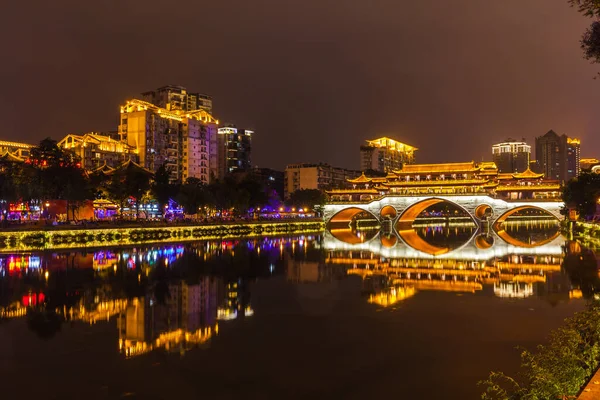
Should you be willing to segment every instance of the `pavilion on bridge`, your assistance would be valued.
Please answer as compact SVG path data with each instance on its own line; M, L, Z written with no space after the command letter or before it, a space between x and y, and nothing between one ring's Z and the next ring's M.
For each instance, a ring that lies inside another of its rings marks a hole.
M496 163L490 162L472 162L433 164L406 164L401 169L391 171L384 177L369 177L364 174L354 179L348 179L349 188L326 191L331 202L366 202L386 196L412 196L465 195L481 194L508 200L524 200L559 199L561 192L561 186L559 182L544 179L542 174L535 173L529 169L521 173L499 173Z

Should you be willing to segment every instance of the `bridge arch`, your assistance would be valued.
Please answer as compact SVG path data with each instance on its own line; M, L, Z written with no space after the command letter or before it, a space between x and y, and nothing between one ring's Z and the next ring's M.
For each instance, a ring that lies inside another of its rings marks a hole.
M485 234L481 234L477 236L476 235L474 242L476 247L483 250L488 249L492 247L494 243L494 238L491 236Z
M480 220L483 220L487 213L493 214L493 209L490 205L483 203L476 207L474 213L475 213L475 217Z
M413 226L411 225L414 221L423 211L432 206L441 203L448 203L458 208L471 217L474 223L475 221L472 214L462 206L452 201L440 198L428 198L413 204L405 209L401 214L398 220L397 224L399 227L399 229L406 229Z
M516 247L528 248L532 248L548 244L560 236L560 229L557 229L555 233L549 237L534 243L528 243L514 237L507 232L503 224L509 217L523 210L536 210L542 212L542 213L559 221L559 219L556 215L549 211L537 206L527 205L522 205L509 210L500 216L495 222L493 226L495 231L499 237L507 243Z
M423 239L412 226L416 218L426 209L434 205L442 203L448 203L461 210L470 217L473 222L476 222L472 214L462 206L454 202L441 198L427 198L411 205L401 213L396 224L396 230L401 240L409 246L424 253L437 256L456 250L456 248L437 246L430 243ZM459 247L462 248L466 243Z
M397 215L397 211L393 206L387 205L382 208L380 212L380 216L382 219L386 218L395 219Z
M527 248L533 248L537 247L542 246L551 242L560 236L561 232L558 230L550 237L538 242L532 243L527 243L517 239L507 233L504 229L501 229L496 232L501 239L507 243L516 247Z
M398 239L396 235L392 233L393 234L387 235L380 234L380 239L382 246L387 247L385 248L390 248L394 247L397 243Z
M361 213L367 213L371 216L376 220L379 221L377 217L370 212L362 208L356 207L348 207L350 208L343 209L338 212L331 217L328 224L335 223L346 223L350 224L355 217Z
M337 239L348 244L357 244L371 241L378 235L380 222L374 214L362 208L356 207L350 207L341 210L332 216L327 223L327 228L332 235ZM377 233L375 230L367 228L367 231L361 231L356 217L361 214L365 214L367 218L377 223ZM356 225L352 223L356 221Z
M540 207L531 205L523 205L511 209L507 211L496 219L494 226L497 227L502 223L508 218L518 212L525 210L535 210L540 211L545 214L556 219L559 222L559 218L551 212Z

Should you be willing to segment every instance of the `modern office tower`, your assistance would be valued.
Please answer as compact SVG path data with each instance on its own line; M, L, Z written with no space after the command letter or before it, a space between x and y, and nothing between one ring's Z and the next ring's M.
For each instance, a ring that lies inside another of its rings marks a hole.
M542 172L547 179L553 179L565 182L577 176L580 170L580 139L570 138L565 135L559 135L555 132L551 130L544 135L536 138L536 158Z
M173 85L166 85L155 90L142 93L142 100L146 101L159 107L164 108L170 111L178 110L187 111L192 111L202 109L212 114L212 97L204 94L188 92L185 87Z
M121 106L121 118L119 128L119 135L127 144L137 149L140 165L154 172L164 163L169 168L171 175L171 180L175 182L184 182L190 177L198 178L203 182L209 184L214 177L218 176L217 151L217 129L218 121L202 108L194 111L174 110L169 110L144 101L134 99Z
M510 173L522 172L528 169L531 156L531 146L526 143L524 139L520 142L510 138L505 141L492 146L492 152L493 160L498 168L499 172Z
M347 179L352 179L361 175L361 171L351 170L332 166L328 164L316 164L302 163L300 164L291 164L286 166L284 180L284 197L288 198L291 193L299 189L318 189L323 190L348 186Z
M233 125L228 125L218 129L218 161L219 159L218 176L221 178L230 173L238 171L248 171L252 166L251 162L252 140L253 131L245 129L239 129Z
M58 143L58 146L73 152L80 158L82 169L91 170L105 166L114 168L127 161L138 162L138 158L137 149L129 145L124 141L116 140L107 134L90 132L82 135L69 134Z
M417 148L386 137L382 137L374 140L366 140L367 144L360 147L360 154L361 170L373 170L382 172L386 172L401 168L403 164L413 164L415 161L415 153L418 149Z

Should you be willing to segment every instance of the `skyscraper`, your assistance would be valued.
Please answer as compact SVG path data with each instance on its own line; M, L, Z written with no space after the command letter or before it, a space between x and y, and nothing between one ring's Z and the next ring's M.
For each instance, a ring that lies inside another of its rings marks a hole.
M415 152L417 148L386 137L382 137L374 140L367 140L367 145L360 146L361 160L361 170L373 170L382 172L386 172L401 168L403 164L413 164L415 161Z
M580 170L580 139L570 138L563 134L559 136L555 131L551 130L544 135L536 138L536 157L542 173L544 173L546 178L560 180L565 182L577 176Z
M252 166L251 161L252 139L253 131L245 129L239 129L233 125L228 125L218 129L218 153L219 165L218 169L220 179L229 173L237 171L248 171Z
M212 97L206 94L194 93L189 93L185 87L173 85L166 85L155 90L142 93L142 100L146 101L157 106L170 111L180 110L185 111L192 111L202 109L212 114Z
M175 182L184 182L190 177L198 178L205 183L210 183L212 176L216 177L218 173L217 154L217 127L218 121L203 109L193 111L175 110L169 110L144 101L134 99L121 106L121 118L119 128L121 139L131 146L137 149L140 165L152 171L156 171L164 162L171 172L171 180Z
M531 146L527 145L524 139L522 141L518 141L509 138L503 142L492 145L492 150L493 160L498 168L499 172L510 173L521 172L525 171L529 167L529 163L531 151Z

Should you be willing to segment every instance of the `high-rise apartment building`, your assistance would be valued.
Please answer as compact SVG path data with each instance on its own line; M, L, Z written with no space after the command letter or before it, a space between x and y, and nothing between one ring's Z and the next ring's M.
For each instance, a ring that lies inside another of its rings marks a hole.
M185 182L187 178L192 177L200 179L203 183L210 183L213 178L218 176L217 149L217 129L218 121L202 108L193 111L177 110L169 110L144 101L135 99L127 102L121 109L121 118L119 128L119 132L121 139L131 146L137 149L140 165L152 171L156 171L161 165L166 164L170 171L172 182Z
M386 172L402 168L402 164L413 164L415 161L415 153L418 149L417 148L386 137L382 137L374 140L366 140L367 144L360 147L361 159L361 170L373 170L382 172Z
M531 156L531 146L526 143L524 139L521 141L517 141L513 139L507 139L506 141L492 145L492 152L493 160L498 168L499 172L509 173L522 172L528 169Z
M137 149L127 144L126 142L118 140L106 134L92 132L81 135L69 134L58 143L59 147L72 151L80 158L82 169L91 170L105 166L115 168L127 161L138 162L138 158Z
M155 90L142 93L142 100L146 101L159 107L164 108L170 111L180 110L185 111L192 111L202 109L212 114L212 97L204 94L188 92L185 87L173 85L167 85L159 88Z
M580 139L570 138L565 135L559 135L555 132L551 130L544 135L536 138L536 157L541 171L547 179L553 179L565 182L577 176L580 171Z
M248 171L252 166L251 161L252 139L253 131L245 129L239 129L231 124L218 129L218 146L219 172L218 176L221 178L230 173L238 171Z
M352 179L361 175L361 171L352 170L336 167L326 164L312 164L304 163L302 164L291 164L286 166L284 178L284 197L288 198L292 192L301 189L318 189L323 190L348 186L347 179Z

